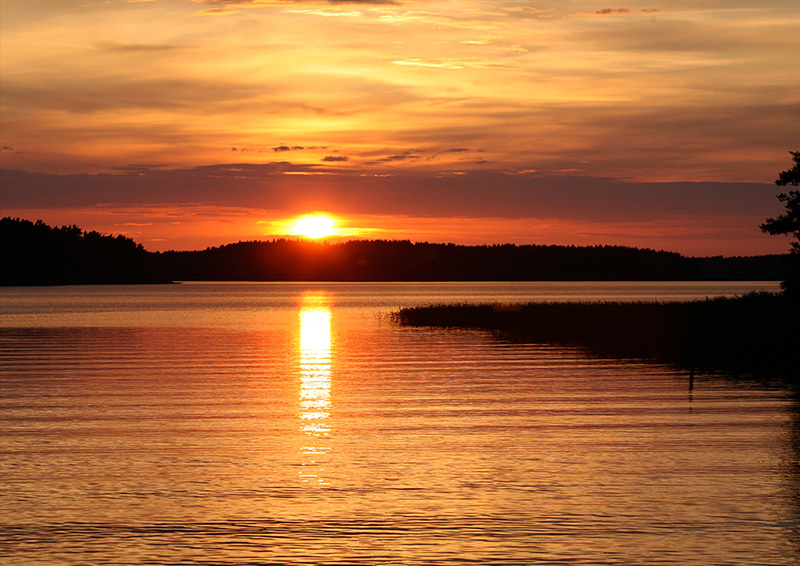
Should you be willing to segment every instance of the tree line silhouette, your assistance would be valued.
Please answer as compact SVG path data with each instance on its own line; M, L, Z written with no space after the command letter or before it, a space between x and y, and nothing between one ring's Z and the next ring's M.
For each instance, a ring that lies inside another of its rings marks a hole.
M778 198L785 206L785 213L772 218L768 218L760 227L762 231L772 235L782 235L794 238L791 244L791 250L787 262L789 267L786 271L786 276L782 284L784 293L800 300L800 190L791 190L787 193L778 194ZM792 167L780 173L774 183L779 186L800 186L800 151L790 151L794 163Z
M160 276L180 280L285 280L360 281L467 281L588 280L770 280L781 278L782 259L781 255L728 258L688 258L676 253L618 246L492 245L469 246L406 241L358 240L332 244L281 239L267 242L241 242L194 252L167 252L157 255Z
M95 231L85 232L75 225L58 227L51 227L39 220L35 222L7 217L0 220L0 249L2 253L2 273L0 283L6 285L141 283L162 281L153 276L152 254L128 237L103 235Z
M51 227L42 222L7 217L0 220L3 271L0 281L3 285L138 283L201 280L234 281L400 281L657 280L781 280L786 255L693 258L670 252L619 246L491 245L470 246L407 241L359 240L336 243L283 239L241 242L195 251L149 252L130 238L82 231L78 226Z

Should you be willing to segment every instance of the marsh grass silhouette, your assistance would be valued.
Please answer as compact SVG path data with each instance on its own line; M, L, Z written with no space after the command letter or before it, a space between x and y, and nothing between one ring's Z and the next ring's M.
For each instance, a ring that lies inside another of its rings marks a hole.
M493 331L504 339L537 343L550 343L582 347L596 354L611 357L646 359L673 364L686 368L718 369L783 377L798 382L797 346L800 342L797 322L800 318L799 305L782 294L760 292L732 298L718 298L685 302L552 302L511 305L433 305L401 309L392 315L400 325L482 329Z

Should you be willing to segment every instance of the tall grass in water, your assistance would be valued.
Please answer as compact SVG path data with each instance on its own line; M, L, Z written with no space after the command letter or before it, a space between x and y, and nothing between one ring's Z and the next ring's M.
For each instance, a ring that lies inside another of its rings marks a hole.
M800 383L800 306L781 294L761 292L730 298L717 298L685 302L548 302L523 304L435 305L402 309L394 314L395 321L403 325L486 329L499 332L504 338L540 343L554 343L584 347L600 355L651 359L690 368L714 368L784 377Z

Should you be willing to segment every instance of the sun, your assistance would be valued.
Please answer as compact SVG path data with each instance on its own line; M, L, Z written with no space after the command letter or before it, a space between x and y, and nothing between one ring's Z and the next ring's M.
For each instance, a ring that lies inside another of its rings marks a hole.
M293 222L289 233L293 235L304 236L313 239L318 239L334 235L336 232L336 225L337 221L332 217L325 214L313 214L306 215L296 218Z

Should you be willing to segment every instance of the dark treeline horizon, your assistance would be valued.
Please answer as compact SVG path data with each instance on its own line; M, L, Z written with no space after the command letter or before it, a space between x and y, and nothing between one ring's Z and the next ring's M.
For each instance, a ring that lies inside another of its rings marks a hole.
M780 280L783 276L787 254L723 257L687 257L675 252L607 245L584 246L499 244L467 245L389 240L353 240L335 243L287 239L239 242L195 251L150 252L130 238L83 231L76 226L51 227L44 223L7 217L0 220L0 236L3 268L0 283L7 285L122 283L151 283L200 280L233 281L446 281L671 280Z

